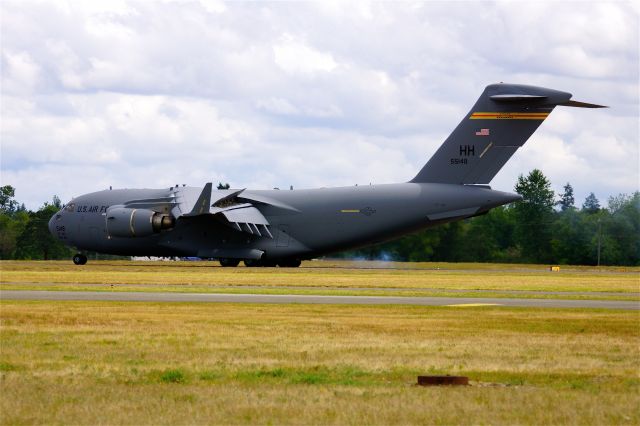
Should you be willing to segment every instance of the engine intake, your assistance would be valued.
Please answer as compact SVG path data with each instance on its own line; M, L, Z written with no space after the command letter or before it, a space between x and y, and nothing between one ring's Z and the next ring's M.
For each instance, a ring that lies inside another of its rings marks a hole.
M144 237L149 236L164 230L174 228L175 220L172 216L145 209L139 209L120 207L107 209L106 220L106 227L109 236L116 237Z

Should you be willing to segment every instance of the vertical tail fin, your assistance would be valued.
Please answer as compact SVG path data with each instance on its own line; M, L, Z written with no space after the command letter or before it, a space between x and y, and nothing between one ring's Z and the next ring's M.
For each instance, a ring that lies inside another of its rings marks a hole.
M488 85L472 109L411 182L453 183L462 184L488 184L515 152L518 148L522 146L557 105L597 108L602 106L571 101L571 93L533 86L506 84Z

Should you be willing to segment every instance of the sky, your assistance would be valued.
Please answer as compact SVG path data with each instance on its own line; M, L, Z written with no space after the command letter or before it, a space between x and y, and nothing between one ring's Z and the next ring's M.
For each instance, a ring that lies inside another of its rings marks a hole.
M518 176L539 167L550 180L557 194L568 181L573 186L578 207L591 191L606 205L607 197L639 189L639 5L631 2L357 2L288 2L144 1L4 1L0 2L1 54L0 123L0 184L15 186L17 200L33 210L57 194L64 202L81 194L109 188L159 188L182 184L201 187L207 182L227 182L237 189L303 188L405 182L413 177L466 114L487 84L502 82L537 85L570 92L575 100L608 105L608 109L557 108L491 182L493 189L512 191Z

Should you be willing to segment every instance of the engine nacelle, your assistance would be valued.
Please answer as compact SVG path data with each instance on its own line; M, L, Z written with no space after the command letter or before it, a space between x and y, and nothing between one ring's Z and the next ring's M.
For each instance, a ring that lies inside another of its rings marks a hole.
M106 218L106 226L108 235L112 237L146 237L166 229L170 229L175 225L175 220L172 216L145 209L140 209L121 207L116 207L107 209Z

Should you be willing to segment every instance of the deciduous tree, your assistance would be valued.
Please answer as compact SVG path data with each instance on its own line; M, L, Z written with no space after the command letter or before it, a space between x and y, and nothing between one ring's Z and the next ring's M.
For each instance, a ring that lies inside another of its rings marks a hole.
M14 199L15 193L15 189L10 185L7 185L0 187L0 213L10 214L16 211L18 204Z

